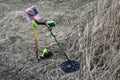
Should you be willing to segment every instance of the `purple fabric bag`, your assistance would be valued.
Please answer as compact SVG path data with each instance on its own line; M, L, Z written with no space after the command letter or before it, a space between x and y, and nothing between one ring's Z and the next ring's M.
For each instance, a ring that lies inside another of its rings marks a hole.
M27 15L27 19L30 23L32 20L36 20L39 21L40 19L38 15L38 11L35 6L33 6L31 7L26 9L25 12Z

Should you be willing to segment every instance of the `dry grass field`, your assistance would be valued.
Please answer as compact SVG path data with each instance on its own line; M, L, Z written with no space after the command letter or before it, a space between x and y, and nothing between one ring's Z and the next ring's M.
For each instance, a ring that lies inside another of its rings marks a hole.
M120 80L120 0L0 0L0 80ZM57 21L57 25L52 30L56 37L63 47L70 59L75 60L80 63L80 68L78 71L71 73L65 73L61 70L59 66L65 59L53 38L48 30L45 26L39 26L39 47L40 51L45 47L46 47L53 52L53 56L49 59L42 60L38 63L36 62L34 45L34 41L33 28L31 24L26 21L26 16L23 10L33 5L38 8L41 19L46 21L49 20L54 19Z

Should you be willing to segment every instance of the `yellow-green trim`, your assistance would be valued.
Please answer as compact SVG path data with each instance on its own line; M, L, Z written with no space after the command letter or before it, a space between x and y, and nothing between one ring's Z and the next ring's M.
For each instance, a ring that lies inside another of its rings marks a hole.
M34 30L38 30L38 26L35 20L32 20L32 24L34 28Z
M42 52L41 57L44 57L47 52L48 54L48 52L47 48L44 48Z

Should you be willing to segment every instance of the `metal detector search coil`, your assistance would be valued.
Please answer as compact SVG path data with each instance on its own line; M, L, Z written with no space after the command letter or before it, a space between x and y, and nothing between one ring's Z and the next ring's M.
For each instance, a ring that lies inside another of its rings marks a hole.
M71 60L63 62L60 66L63 71L67 73L74 72L78 70L79 70L80 65L79 64L79 63L73 60Z

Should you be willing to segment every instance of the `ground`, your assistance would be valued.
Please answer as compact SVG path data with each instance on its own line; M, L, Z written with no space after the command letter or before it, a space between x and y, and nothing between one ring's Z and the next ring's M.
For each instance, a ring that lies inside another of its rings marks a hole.
M118 0L61 0L7 0L0 0L0 57L0 80L119 80L120 78L120 1ZM59 65L66 60L65 59L56 43L45 26L39 26L39 47L40 51L45 47L49 49L49 50L53 52L53 56L49 59L42 60L38 63L36 62L34 45L34 41L33 28L31 24L27 22L26 17L24 10L33 5L38 8L41 20L46 21L53 19L56 20L57 24L52 30L58 40L64 49L69 58L76 61L80 63L80 68L78 71L71 73L66 73L61 70Z

